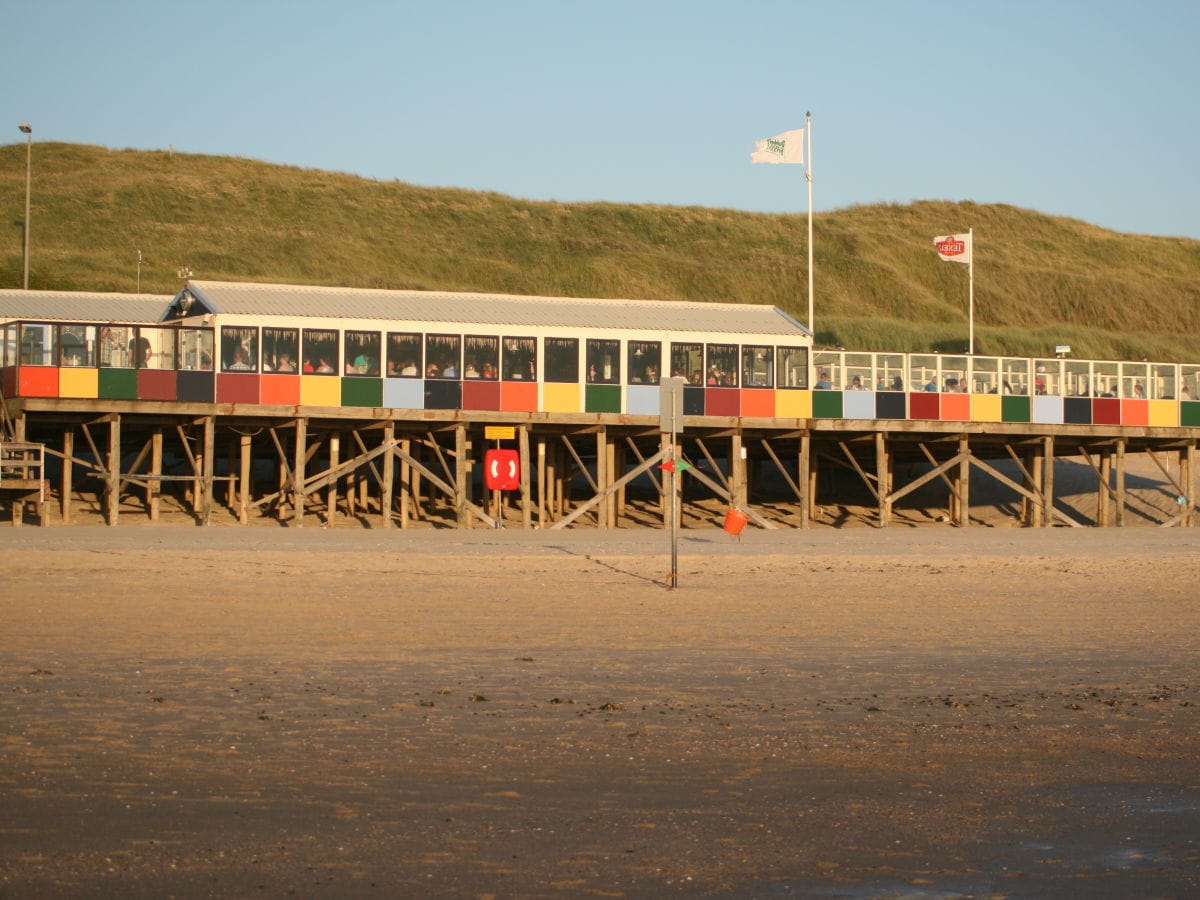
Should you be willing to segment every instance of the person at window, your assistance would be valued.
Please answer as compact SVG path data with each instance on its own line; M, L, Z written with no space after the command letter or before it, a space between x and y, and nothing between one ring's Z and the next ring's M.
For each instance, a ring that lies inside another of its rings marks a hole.
M1133 390L1133 399L1146 399L1146 396L1144 388L1142 384L1136 383Z
M934 379L932 377L927 384L923 387L924 392L938 392L938 388Z
M401 367L399 374L403 377L413 377L419 374L415 362L411 360L406 360Z
M480 377L479 371L473 361L468 361L464 371L464 377L468 379L476 379Z
M815 386L817 390L831 390L831 384L826 370L822 368L818 370L817 378L817 382Z
M252 367L247 363L244 350L240 346L234 349L232 363L227 367L228 371L252 371Z
M458 377L458 370L455 362L453 361L447 364L443 371L443 378L454 379Z
M892 383L891 390L899 392L903 391L903 383L902 379L898 374L893 379Z
M484 363L482 370L482 378L488 380L495 380L495 370L491 363Z
M1184 401L1188 401L1192 400L1191 392L1188 386L1184 385L1181 389L1180 394L1180 400Z
M201 370L211 370L213 366L213 362L211 354L206 350L202 350L200 353L200 361L199 365Z
M141 368L147 368L153 354L151 344L148 338L142 336L129 340L130 362Z
M316 369L316 374L334 374L335 370L326 357L320 357Z
M851 391L861 391L864 389L859 375L853 376L850 388Z
M425 377L428 378L436 378L440 377L440 368L436 362L430 362L427 366Z
M296 373L295 365L288 353L280 353L278 359L275 371L279 373Z

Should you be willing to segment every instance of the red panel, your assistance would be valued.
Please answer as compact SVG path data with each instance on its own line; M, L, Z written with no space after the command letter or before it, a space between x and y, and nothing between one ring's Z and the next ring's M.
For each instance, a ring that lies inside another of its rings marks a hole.
M1144 426L1149 425L1149 400L1124 399L1120 401L1121 407L1121 425Z
M18 396L56 398L59 392L58 377L58 369L54 367L44 367L22 366L18 368Z
M299 375L265 375L261 376L260 393L261 403L271 405L295 406L300 404L300 386L301 380Z
M496 411L501 409L500 400L501 394L499 382L465 381L462 386L462 409Z
M259 400L259 389L261 376L254 374L226 373L219 373L217 377L217 403L240 403L257 404Z
M742 417L773 417L775 413L775 391L767 389L742 389L740 393L740 408Z
M172 370L143 369L137 372L137 395L138 399L174 401L177 397L176 372Z
M16 367L12 366L3 369L2 378L2 391L4 396L11 397L17 396L16 387Z
M959 393L945 393L940 396L941 413L940 418L947 421L970 421L970 395Z
M705 394L705 414L713 416L740 416L740 391L736 388L707 388Z
M940 394L935 392L909 393L909 419L940 419Z
M536 412L538 408L538 385L534 383L526 383L504 382L501 387L501 410L516 412Z
M1118 425L1121 421L1121 400L1114 398L1093 398L1092 424Z

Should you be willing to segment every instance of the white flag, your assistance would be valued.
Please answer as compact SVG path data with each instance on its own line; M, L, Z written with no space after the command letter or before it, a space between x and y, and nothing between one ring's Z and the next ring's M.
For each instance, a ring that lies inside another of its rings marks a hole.
M755 143L755 149L751 156L751 163L767 163L778 164L782 163L797 164L804 164L804 140L805 128L789 131Z
M952 261L967 264L971 262L972 249L971 234L955 234L934 237L934 243L940 258L945 261Z

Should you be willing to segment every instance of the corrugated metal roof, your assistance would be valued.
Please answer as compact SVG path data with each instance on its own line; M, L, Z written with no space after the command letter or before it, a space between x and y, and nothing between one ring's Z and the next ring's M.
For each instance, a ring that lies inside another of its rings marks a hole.
M291 316L410 321L444 321L484 325L613 329L641 329L655 331L719 332L753 334L808 335L805 327L775 306L644 300L547 297L428 291L366 289L293 285L192 281L188 286L195 298L217 314Z
M157 323L172 298L160 295L88 292L42 291L11 289L0 289L0 318L51 321L80 321L138 323Z

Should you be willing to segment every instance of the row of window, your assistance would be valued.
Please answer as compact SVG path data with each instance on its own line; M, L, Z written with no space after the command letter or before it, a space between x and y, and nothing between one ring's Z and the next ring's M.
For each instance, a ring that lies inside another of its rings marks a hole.
M79 366L196 370L212 369L215 358L220 371L486 381L538 381L570 383L657 385L664 373L662 342L652 341L550 337L477 335L243 326L221 326L218 341L212 328L69 325L14 323L4 327L3 364ZM667 349L670 374L701 386L806 388L808 384L808 348L800 347L691 342L672 342Z

